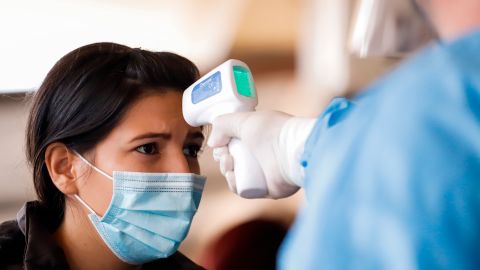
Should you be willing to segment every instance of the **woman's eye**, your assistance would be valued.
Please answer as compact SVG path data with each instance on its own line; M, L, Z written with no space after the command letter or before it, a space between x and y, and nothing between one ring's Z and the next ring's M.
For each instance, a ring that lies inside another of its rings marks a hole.
M136 149L137 152L148 155L152 155L158 153L158 151L157 146L153 143L148 143L150 144L145 144L138 147Z
M199 157L198 156L201 152L201 147L198 145L190 145L188 146L187 146L183 149L183 153L187 156L195 158Z

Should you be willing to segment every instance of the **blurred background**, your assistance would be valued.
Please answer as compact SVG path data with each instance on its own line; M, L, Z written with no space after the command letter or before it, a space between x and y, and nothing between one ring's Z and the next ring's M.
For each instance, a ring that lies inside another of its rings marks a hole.
M0 222L13 218L24 202L35 198L29 169L26 164L24 153L24 135L30 95L38 86L55 61L71 50L89 43L107 41L158 51L171 51L190 58L204 73L229 58L240 59L249 65L253 73L259 98L258 110L273 109L304 116L317 116L333 96L353 94L396 64L398 60L377 58L359 59L348 52L348 39L354 11L357 5L357 0L138 0L4 1L0 1L0 112ZM231 194L211 156L211 150L207 148L201 156L202 173L209 178L201 205L188 237L181 247L181 251L198 263L208 264L205 254L212 251L222 235L236 226L254 220L267 220L288 228L303 200L302 192L284 200L245 200Z

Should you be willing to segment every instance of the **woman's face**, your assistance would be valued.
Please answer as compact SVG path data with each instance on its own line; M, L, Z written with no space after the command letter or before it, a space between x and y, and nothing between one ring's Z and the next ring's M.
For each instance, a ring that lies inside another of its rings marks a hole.
M182 114L182 93L174 91L168 91L163 93L155 93L142 97L131 106L117 126L110 132L106 138L99 142L93 151L85 154L85 158L98 168L112 176L115 171L182 173L200 173L197 155L203 143L204 137L199 127L191 127L185 121ZM85 164L85 173L78 177L79 196L89 204L97 214L103 215L106 211L112 197L113 184L111 180L91 169Z

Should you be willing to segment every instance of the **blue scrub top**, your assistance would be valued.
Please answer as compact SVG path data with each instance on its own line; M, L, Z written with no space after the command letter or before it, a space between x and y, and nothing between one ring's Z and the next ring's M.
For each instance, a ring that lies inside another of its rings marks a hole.
M320 117L306 144L303 160L305 167L305 204L280 250L279 269L480 269L480 31L452 42L434 45L424 50L353 99L335 98Z

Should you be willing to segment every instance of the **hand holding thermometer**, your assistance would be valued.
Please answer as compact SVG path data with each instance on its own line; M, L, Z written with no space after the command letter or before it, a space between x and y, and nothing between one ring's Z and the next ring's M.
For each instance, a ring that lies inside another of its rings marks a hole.
M200 126L212 123L216 117L229 113L240 112L253 111L258 103L253 80L250 70L246 64L237 60L232 59L225 62L205 75L188 88L183 95L183 114L186 122L192 126ZM235 175L237 192L241 197L248 198L254 198L265 197L267 194L267 187L263 172L259 164L256 159L240 140L232 138L228 146L234 161L234 171Z

